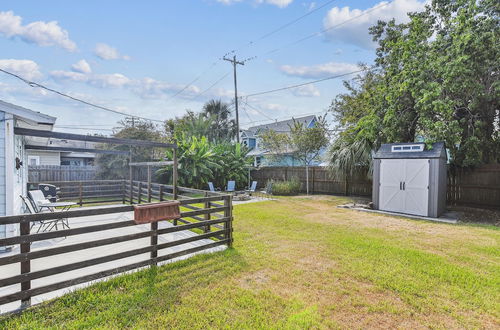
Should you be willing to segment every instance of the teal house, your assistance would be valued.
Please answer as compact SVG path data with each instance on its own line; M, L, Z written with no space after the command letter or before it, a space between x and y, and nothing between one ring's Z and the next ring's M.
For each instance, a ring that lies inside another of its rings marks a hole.
M269 130L273 130L279 133L290 133L290 127L294 124L294 120L301 123L306 127L314 127L318 119L313 115L297 118L293 118L268 124L254 126L242 131L240 137L240 141L250 149L249 156L253 157L254 161L253 165L256 167L267 166L304 166L303 162L297 159L290 153L284 153L277 157L269 158L270 154L268 150L263 150L261 146L259 136L263 133ZM310 165L319 165L319 162Z

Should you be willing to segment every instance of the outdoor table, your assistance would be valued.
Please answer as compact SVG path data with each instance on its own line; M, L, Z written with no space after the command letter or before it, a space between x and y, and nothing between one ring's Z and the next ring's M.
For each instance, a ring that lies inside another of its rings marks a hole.
M55 208L60 207L62 207L62 210L60 212L68 211L71 207L72 206L77 204L73 202L50 202L52 203L48 203L38 204L38 205L40 209L46 208L50 210L52 212L54 212Z

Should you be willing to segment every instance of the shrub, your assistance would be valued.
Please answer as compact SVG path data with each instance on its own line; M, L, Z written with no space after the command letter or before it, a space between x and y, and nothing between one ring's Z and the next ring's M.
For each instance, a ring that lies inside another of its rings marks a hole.
M296 178L292 178L291 180L285 181L273 181L272 184L272 193L275 195L286 195L284 196L296 195L300 192L301 185L300 181Z

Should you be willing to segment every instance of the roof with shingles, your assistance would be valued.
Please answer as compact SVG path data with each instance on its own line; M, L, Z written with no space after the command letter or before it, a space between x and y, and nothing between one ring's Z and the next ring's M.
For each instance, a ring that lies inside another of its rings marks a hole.
M294 121L302 123L307 126L312 120L316 119L315 115L306 116L297 118L293 118L286 120L281 121L277 121L273 123L261 125L250 127L242 132L247 136L245 137L253 137L260 132L269 130L273 130L277 132L290 132L290 128L294 123Z

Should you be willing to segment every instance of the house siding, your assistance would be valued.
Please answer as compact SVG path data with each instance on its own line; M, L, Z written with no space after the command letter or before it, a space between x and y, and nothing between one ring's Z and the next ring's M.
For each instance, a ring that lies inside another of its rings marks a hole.
M40 157L40 164L38 165L60 165L60 153L58 152L52 152L33 150L27 150L28 156L36 156Z
M6 162L5 157L5 113L0 110L0 215L6 215L6 191L5 187L6 183L6 170L5 166ZM6 237L6 225L0 225L0 238Z

